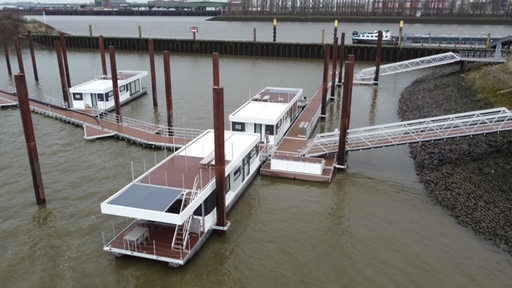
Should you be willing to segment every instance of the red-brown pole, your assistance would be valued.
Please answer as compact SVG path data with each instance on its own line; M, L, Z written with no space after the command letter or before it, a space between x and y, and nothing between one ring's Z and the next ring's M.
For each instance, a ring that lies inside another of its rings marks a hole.
M101 59L102 71L103 75L108 75L106 63L105 48L104 39L103 35L100 35L99 38L99 46Z
M6 36L3 40L3 44L6 61L7 68L8 72L8 75L12 75L12 71L9 57L9 53L8 40Z
M27 150L31 171L36 202L38 205L46 202L38 155L36 142L31 114L28 97L28 91L24 74L18 74L14 76L18 98L20 111L24 132Z
M71 87L71 83L69 70L68 63L67 52L65 36L63 32L61 32L60 35L60 41L62 49L62 53L64 64L65 72L66 76L67 86L69 88Z
M339 166L345 167L347 162L346 147L346 143L347 133L349 128L350 106L353 81L353 77L354 63L353 58L350 57L354 55L349 55L349 60L346 62L345 69L342 103L341 116L340 127L339 131L338 150L336 161Z
M328 75L328 71L329 67L328 67L330 55L330 45L328 44L324 44L324 67L323 71L322 92L321 114L322 117L326 117L326 105L327 91Z
M157 110L158 106L157 92L156 79L156 73L154 53L154 41L153 39L149 39L149 48L150 68L151 78L152 92L153 106L154 110Z
M35 81L39 81L37 67L34 49L34 44L32 35L31 31L28 31L28 38L30 51L32 63L33 70Z
M171 72L170 69L170 52L168 51L163 51L164 61L164 74L165 80L166 102L167 122L167 126L170 128L174 127L173 126L173 113L172 92Z
M110 58L111 72L111 76L112 80L114 97L115 106L115 110L118 120L117 118L118 124L122 122L121 116L120 101L118 83L118 79L116 61L116 51L114 46L109 46Z
M331 84L330 97L333 98L334 98L335 94L336 82L337 65L338 47L338 37L334 35L333 57L332 69L331 74Z
M215 87L219 87L220 85L220 79L219 60L219 56L218 52L214 52L212 55L213 73L213 86Z
M19 37L15 37L15 46L17 57L19 69L19 73L24 74L24 68L22 54L20 41Z
M221 227L226 227L227 225L225 207L225 195L226 191L225 178L225 163L224 116L224 88L216 86L213 89L213 108L214 126L215 172L216 194L216 209L217 219L216 226Z
M382 52L382 39L383 35L381 30L379 30L378 33L377 47L376 56L376 65L375 74L373 82L374 85L378 85L379 79L380 67Z
M341 86L342 83L343 67L345 55L344 49L345 51L345 32L342 32L341 37L341 43L339 49L339 57L338 55L339 61L339 71L340 71L338 75L338 82Z
M58 65L60 77L63 100L66 106L66 107L70 106L68 92L68 88L66 82L66 77L65 75L63 62L62 51L59 41L55 41L56 52L57 56Z
M352 76L348 75L353 78L351 78L349 83L347 83L348 87L345 89L347 89L348 99L348 107L347 124L347 128L348 130L350 126L351 114L351 105L352 99L353 79L354 70L355 62L355 55L352 54L347 56L349 62L350 61L352 63L352 67L350 72Z

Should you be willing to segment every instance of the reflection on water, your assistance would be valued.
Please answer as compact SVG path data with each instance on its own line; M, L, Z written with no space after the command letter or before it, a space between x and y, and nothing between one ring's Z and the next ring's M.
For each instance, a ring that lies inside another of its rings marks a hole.
M132 180L132 162L135 177L166 156L168 151L147 149L114 139L85 142L82 129L37 115L33 115L47 201L46 206L38 208L35 204L19 113L17 109L2 109L0 113L0 229L0 282L7 287L276 287L508 287L512 279L512 262L510 256L479 240L469 231L460 227L443 211L431 203L417 179L407 146L349 153L348 169L336 173L332 184L323 184L258 176L228 216L232 224L226 236L213 235L204 248L182 269L170 269L163 263L130 257L116 258L103 253L101 231L107 232L121 219L100 214L99 204ZM319 88L322 72L322 61L231 57L220 55L221 82L225 89L226 116L264 86L301 87L309 98ZM176 126L205 129L212 126L211 61L210 56L173 55L172 70L174 111ZM378 87L354 86L350 126L357 127L395 122L398 98L402 89L426 71L417 71L402 75L382 77ZM59 98L59 82L54 50L37 50L41 81L36 83L27 75L30 97L41 99L47 96ZM102 71L98 53L70 50L69 54L71 78L75 84L89 80ZM123 115L147 121L165 122L164 104L154 111L151 96L147 94L122 108ZM119 69L149 69L148 56L143 53L121 53L117 55ZM341 100L339 91L327 110L331 117L318 125L317 132L327 132L338 128ZM160 103L164 103L163 64L157 60L157 86ZM13 79L7 76L5 65L0 65L0 87L4 90L13 90ZM0 63L6 63L1 54Z

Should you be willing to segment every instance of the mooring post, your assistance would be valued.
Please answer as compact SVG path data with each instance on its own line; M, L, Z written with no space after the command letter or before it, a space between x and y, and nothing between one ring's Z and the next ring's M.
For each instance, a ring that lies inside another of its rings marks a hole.
M32 35L31 31L28 31L28 38L30 51L32 63L33 70L34 76L35 81L39 81L37 67L34 49L34 44Z
M336 87L337 60L338 52L338 38L336 35L334 38L333 54L333 58L331 76L331 83L330 96L332 100L334 99Z
M167 122L167 126L170 128L174 127L173 126L173 114L172 91L171 73L170 66L170 52L166 50L167 51L163 51L164 65L165 88L166 94L166 104Z
M90 24L88 25L89 31L89 36L92 37L93 36L92 25Z
M347 90L348 98L348 105L347 128L348 130L350 126L351 114L351 108L352 96L354 68L355 66L355 55L351 54L352 55L348 55L348 59L347 60L353 63L352 66L352 70L350 71L351 75L348 76L351 77L349 83L347 83L348 87L347 86L348 92Z
M15 46L17 57L19 69L19 73L24 74L24 68L22 54L20 41L19 37L15 37Z
M24 74L18 74L13 77L15 78L16 90L18 96L19 106L27 150L31 171L35 196L37 205L46 203L40 165L38 155L36 142L31 114L28 97L28 91Z
M333 40L336 36L337 38L338 28L338 20L335 20L334 23L334 33L333 37L334 35Z
M343 85L342 84L343 67L345 55L344 51L345 49L345 34L346 33L342 32L341 37L341 44L339 48L339 68L338 81L339 85Z
M398 46L401 47L402 43L402 37L403 33L404 21L402 20L400 20L399 30L398 41Z
M325 43L325 29L322 29L321 36L321 44L324 45Z
M116 51L114 46L109 46L110 58L111 71L111 75L113 87L114 98L115 106L115 110L117 117L116 122L118 123L122 123L122 119L120 105L120 101L118 83L117 67L116 62Z
M10 62L9 55L8 39L6 36L3 40L3 44L5 56L8 73L9 77L10 76L12 75L12 71Z
M374 78L373 83L374 85L378 85L379 79L380 67L382 51L382 39L383 35L381 30L378 31L378 36L376 52L376 66Z
M486 42L485 46L487 50L488 48L489 50L491 39L491 33L489 33L491 32L487 33Z
M71 86L71 83L69 69L68 63L67 52L65 36L63 32L61 32L60 35L60 42L62 49L62 53L64 64L65 71L66 75L66 79L68 88L72 87Z
M228 225L226 219L225 202L226 204L225 195L226 191L225 178L225 154L224 123L224 88L220 85L219 60L218 53L213 53L213 103L214 137L215 176L216 192L216 205L217 219L216 226L219 228L218 233L223 235L227 229Z
M157 110L158 106L157 94L156 77L156 73L154 53L154 41L153 39L149 39L149 50L150 66L151 80L152 92L153 106L154 110Z
M254 26L253 31L253 42L256 42L257 37L256 36L256 29Z
M141 27L142 26L138 25L138 32L139 38L142 38L142 32Z
M344 168L347 164L346 144L347 132L349 128L350 106L350 101L352 90L353 80L354 60L350 56L354 55L349 55L348 61L346 61L345 70L342 101L341 117L339 133L338 147L338 151L336 159L337 165Z
M277 25L277 20L275 17L273 20L273 42L276 42Z
M99 38L99 43L100 55L101 59L102 71L103 75L107 75L108 74L107 71L106 59L105 52L105 46L104 39L103 35L100 35Z
M66 76L64 70L63 58L62 53L62 49L59 41L54 41L55 45L57 57L59 71L61 86L64 103L67 108L69 106L69 102L68 87L66 83Z
M329 67L328 67L330 55L330 45L328 44L324 44L324 67L323 71L322 92L322 96L321 113L320 117L326 117L326 103L327 93L328 73Z

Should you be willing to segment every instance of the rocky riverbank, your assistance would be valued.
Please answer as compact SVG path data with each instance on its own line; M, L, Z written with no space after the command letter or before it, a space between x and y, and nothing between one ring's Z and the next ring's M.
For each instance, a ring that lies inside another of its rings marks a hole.
M462 225L471 229L481 238L492 243L512 255L512 132L504 132L497 134L471 137L411 145L411 155L415 162L416 171L424 185L427 193L435 203L441 206ZM438 70L415 81L401 95L398 113L403 120L422 118L489 108L495 107L490 99L477 94L476 89L470 87L468 81L469 77L458 72L459 67L452 66Z

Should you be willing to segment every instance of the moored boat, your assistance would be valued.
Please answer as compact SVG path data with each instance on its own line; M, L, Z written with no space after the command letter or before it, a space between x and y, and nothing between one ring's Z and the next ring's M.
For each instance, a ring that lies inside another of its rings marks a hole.
M352 36L352 43L355 44L376 44L378 39L378 32L380 31L353 31ZM391 30L390 29L386 29L382 31L382 43L385 44L394 44L395 42L391 34Z

